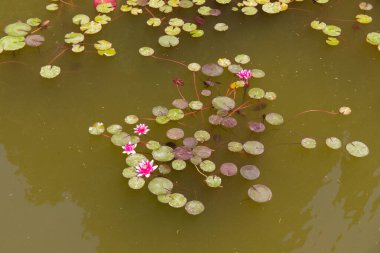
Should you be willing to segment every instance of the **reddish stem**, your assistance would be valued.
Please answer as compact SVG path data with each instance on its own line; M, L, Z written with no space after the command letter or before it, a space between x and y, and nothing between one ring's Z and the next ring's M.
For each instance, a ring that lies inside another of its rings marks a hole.
M296 117L310 112L320 112L332 115L337 115L340 113L334 112L332 110L332 112L324 110L314 109L310 110L309 110L301 112L295 115Z
M179 86L177 85L175 85L179 94L183 100L187 100L185 98L180 90Z
M151 57L156 59L161 60L172 62L180 65L186 68L187 68L187 65L178 61L170 59L160 57L153 55Z
M50 65L62 55L70 48L67 47L65 48L59 53L49 61L48 65Z
M154 18L156 18L155 15L150 11L152 10L148 10L150 9L146 7L143 8Z

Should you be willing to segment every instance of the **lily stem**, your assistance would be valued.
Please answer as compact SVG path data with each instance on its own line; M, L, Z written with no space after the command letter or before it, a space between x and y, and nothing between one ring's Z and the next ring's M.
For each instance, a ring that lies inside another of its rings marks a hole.
M338 115L339 113L333 111L329 111L316 109L312 109L310 110L304 111L299 113L295 115L296 117L307 113L314 112L319 112L328 114L333 115Z

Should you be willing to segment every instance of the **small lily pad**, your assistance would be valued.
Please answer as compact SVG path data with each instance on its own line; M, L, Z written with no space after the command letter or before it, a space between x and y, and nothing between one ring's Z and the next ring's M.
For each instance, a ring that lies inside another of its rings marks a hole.
M83 31L84 31L85 34L95 34L99 32L102 28L102 26L101 24L94 21L91 21L87 23L80 26L80 30Z
M237 142L231 141L233 142L229 142L228 145L228 150L232 152L239 152L243 150L243 144L239 143L241 142Z
M326 23L318 21L319 20L315 20L313 21L312 21L310 25L311 27L312 28L316 30L322 30L327 26Z
M157 200L162 203L167 204L168 204L171 199L171 194L165 194L161 195L157 195Z
M355 17L357 21L358 22L362 24L368 24L372 22L372 17L369 16L364 14L357 14L359 15L355 15L357 16Z
M159 116L157 117L156 117L155 121L159 124L168 124L166 123L170 122L170 118L166 116Z
M184 117L184 113L181 109L177 109L173 108L168 111L167 117L171 120L177 121L178 120L182 119Z
M134 154L129 155L126 159L126 164L131 167L135 167L139 165L142 161L148 160L145 156L141 154L136 153Z
M265 77L265 72L263 70L257 69L252 69L251 72L252 77L255 78L261 78Z
M129 115L125 117L124 121L128 124L134 125L135 124L139 121L139 118L135 115Z
M265 131L265 126L264 124L260 122L251 121L249 122L248 123L249 129L254 132L259 133Z
M308 149L312 149L316 148L317 144L316 140L312 138L304 138L301 140L301 144L304 148Z
M156 195L160 195L169 194L173 188L173 184L169 179L162 177L156 177L149 182L148 187L149 191L154 194Z
M232 176L236 175L238 170L237 166L233 163L223 163L220 167L220 171L223 175L228 176Z
M183 30L187 32L191 32L197 29L197 25L193 23L185 23L182 27Z
M174 153L175 159L180 160L188 160L193 156L193 152L191 148L190 147L182 146L181 147L177 147L174 149Z
M189 103L189 107L194 110L201 110L203 107L203 103L200 101L192 101Z
M97 11L101 13L109 13L113 11L114 11L114 5L113 7L112 3L109 3L105 2L107 3L102 3L97 5L96 8Z
M86 24L91 21L90 20L89 16L88 16L84 14L79 14L75 15L72 19L73 23L77 25L82 25Z
M258 12L257 8L256 8L252 6L246 6L242 8L241 11L246 15L250 16L254 15Z
M193 149L193 153L194 155L203 159L205 159L209 158L212 154L212 152L213 150L208 147L204 146L198 146Z
M372 32L367 34L366 41L371 44L376 46L379 45L380 45L380 33L378 32Z
M183 138L184 136L184 131L180 128L173 128L169 129L166 133L166 135L169 139L174 140L178 140Z
M231 65L230 66L229 64L228 69L231 73L236 74L242 70L244 69L239 65L233 64Z
M184 206L186 206L185 205L187 201L186 197L182 194L178 193L174 193L170 195L171 200L170 200L168 204L172 207L176 208L180 208Z
M111 17L108 16L104 14L102 15L97 15L94 19L94 21L103 25L106 24L111 21Z
M65 35L65 42L69 44L76 44L80 43L84 41L84 35L81 33L76 33L72 32Z
M263 153L264 151L264 146L261 142L255 141L248 141L244 143L243 146L244 151L250 154L255 155L259 155Z
M196 147L196 146L198 143L197 139L193 137L186 137L183 141L183 145L189 148L192 148Z
M114 125L109 125L111 126L107 127L107 132L111 134L117 134L121 132L122 132L122 126L121 126L117 124L112 124Z
M224 117L221 122L221 125L227 128L232 128L236 126L237 126L237 120L235 118L231 117Z
M335 149L336 150L341 148L342 144L341 140L335 137L330 137L328 138L327 138L325 142L328 147L332 149Z
M183 160L173 160L172 163L172 168L175 170L182 170L186 168L186 162Z
M241 176L245 178L246 179L250 180L254 180L258 178L260 176L260 172L258 168L254 165L245 165L240 168L240 172Z
M35 34L31 34L33 35L28 35L25 39L25 41L26 45L34 47L38 47L42 45L45 41L45 38L41 35Z
M213 114L209 116L208 120L210 124L215 125L220 125L222 123L223 119L223 118L217 115Z
M135 168L133 167L127 167L129 168L125 168L122 173L123 177L128 178L132 178L136 176L137 176L138 173L137 173Z
M122 146L128 144L131 139L129 134L128 134L124 132L120 132L115 134L111 137L111 141L114 145L118 146Z
M216 167L215 163L209 160L205 160L201 162L200 165L199 165L202 170L206 172L212 172L214 171Z
M168 109L166 107L162 106L156 106L152 108L152 114L157 117L164 116L166 116L168 113Z
M364 142L356 141L352 141L354 142L349 143L346 145L346 149L350 155L354 156L355 157L364 157L368 155L369 153L369 149L366 144L362 143Z
M42 21L41 19L37 18L30 18L26 20L26 24L30 25L31 26L36 27L40 25Z
M212 176L208 176L205 181L208 186L211 187L215 188L221 186L222 180L220 177L213 175Z
M203 89L201 92L201 95L207 97L208 97L213 93L211 91L207 89Z
M323 32L324 33L329 36L335 37L341 35L341 28L333 25L328 25L322 30Z
M242 54L240 54L236 56L235 59L236 62L242 64L248 64L246 63L250 62L250 57L248 55Z
M135 189L135 190L140 189L145 185L145 181L144 178L140 177L133 177L129 179L128 184L130 188Z
M195 139L200 142L202 143L207 141L210 140L210 135L207 131L203 130L199 130L194 133L194 135Z
M151 140L147 142L145 146L150 150L156 150L160 148L161 147L160 143L156 141Z
M210 63L202 66L202 73L208 76L213 77L219 76L222 75L223 71L223 68L218 65L214 63Z
M265 119L269 124L277 126L280 125L284 123L284 119L283 119L282 115L281 115L277 113L269 113L265 115Z
M40 75L44 78L51 79L56 77L60 74L61 70L60 67L53 65L45 65L47 66L43 66L40 71Z
M161 25L161 19L157 18L149 18L146 23L150 26L157 27Z
M265 94L265 91L263 89L259 88L251 88L248 92L248 96L251 98L256 99L260 99L264 98Z
M0 49L7 51L15 51L21 49L26 45L24 37L5 36L1 38L0 39Z
M267 13L270 14L276 14L280 12L281 12L281 3L279 2L269 2L262 5L262 10Z
M52 3L45 6L46 10L50 11L54 11L58 10L59 7L58 4L54 3Z
M219 58L217 62L218 65L222 67L227 67L231 65L231 61L229 59L225 58Z
M251 186L248 191L248 196L253 200L256 202L261 203L268 202L272 197L272 192L267 186L259 184L257 184Z
M162 146L156 150L155 149L152 153L153 158L158 161L161 162L167 162L173 160L174 156L174 153L172 148L168 146Z
M224 31L227 31L229 28L229 26L224 23L217 23L216 25L215 23L214 29L217 31L222 31L220 32Z
M101 40L97 41L94 45L95 49L104 51L110 49L112 47L112 43L106 40Z
M196 72L200 70L201 68L201 66L197 63L191 63L188 65L188 69L191 71Z
M276 99L277 98L277 94L274 92L269 91L265 93L264 98L270 101L272 101Z
M188 102L184 99L175 99L174 101L173 99L172 105L177 108L179 109L183 109L182 110L187 108L188 106Z
M217 96L219 97L215 97L212 101L212 104L215 109L220 110L222 110L229 111L236 107L234 106L236 105L234 100L233 99L226 96Z
M332 37L328 37L326 40L326 42L328 45L335 46L339 45L340 41L336 38Z
M192 201L187 202L185 206L185 210L188 211L186 212L192 215L197 215L201 213L205 210L205 208L202 202L196 200L192 200Z
M166 47L174 47L178 45L179 43L179 39L176 37L172 35L164 35L160 37L159 38L158 42L161 46Z
M100 135L105 132L105 127L103 123L101 122L96 122L91 126L89 128L89 133L93 135Z

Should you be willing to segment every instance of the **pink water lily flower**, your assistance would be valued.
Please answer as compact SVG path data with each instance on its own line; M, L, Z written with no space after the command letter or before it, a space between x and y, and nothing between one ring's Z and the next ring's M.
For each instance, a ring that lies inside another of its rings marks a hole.
M121 147L123 148L123 153L128 154L126 155L134 154L136 153L135 149L137 145L138 144L132 144L130 141L129 143Z
M143 135L148 134L146 133L150 130L147 125L143 124L138 124L134 129L134 133L138 134L139 135Z
M251 70L243 69L244 70L240 70L237 74L237 76L241 79L246 81L250 79L252 76L252 74Z
M154 164L154 160L148 161L150 160L144 160L146 161L142 161L139 165L135 167L139 177L144 176L147 178L151 175L151 173L159 166L155 165Z

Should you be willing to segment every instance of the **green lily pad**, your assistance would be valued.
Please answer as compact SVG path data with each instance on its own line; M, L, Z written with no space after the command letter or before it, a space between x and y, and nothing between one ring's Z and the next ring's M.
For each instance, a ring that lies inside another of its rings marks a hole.
M139 49L139 53L143 56L150 56L154 54L154 49L153 49L149 47L143 47Z
M52 3L45 6L46 10L50 11L54 11L58 10L59 7L58 4L54 3Z
M167 26L164 30L164 31L167 35L171 35L173 36L177 35L181 32L181 28L174 26Z
M120 132L115 134L111 137L111 141L114 145L118 146L122 146L128 144L131 139L129 134L124 132Z
M379 45L380 45L380 33L378 32L370 32L372 33L368 33L366 37L366 41L371 44L376 46Z
M246 15L247 15L251 16L257 14L258 11L257 8L256 8L252 6L247 6L245 7L244 7L240 10Z
M15 51L21 49L26 45L24 37L17 37L9 36L5 36L1 38L0 39L0 47L2 50L9 51Z
M172 7L168 5L164 5L160 7L159 10L160 12L165 13L169 13L173 11L173 7Z
M237 166L233 163L223 163L220 167L220 171L223 175L228 176L233 176L237 174L237 170L238 170Z
M157 195L157 200L162 203L167 204L168 204L171 199L171 194L165 194L161 195Z
M220 187L222 182L222 180L219 176L211 175L212 176L208 176L205 181L208 186L210 187L217 188L215 187Z
M83 30L85 34L95 34L99 32L102 28L102 26L101 24L94 21L90 21L89 23L84 24L80 26L80 29L82 32Z
M301 140L301 144L304 148L308 149L312 149L316 148L317 144L316 140L312 138L304 138Z
M197 63L191 63L189 64L188 65L188 69L191 71L196 72L200 70L201 68L201 66Z
M224 69L218 65L214 63L210 63L202 66L202 73L206 75L207 76L214 77L222 75L224 71Z
M187 32L191 32L197 29L197 25L193 23L184 23L182 27L183 30Z
M106 50L98 50L98 54L101 56L104 56L111 57L115 55L116 55L116 50L114 48L110 48Z
M252 69L251 72L253 78L261 78L265 77L265 72L263 70L257 69Z
M248 180L253 180L257 179L260 175L260 170L254 165L245 165L240 168L240 172L241 176Z
M194 6L192 5L194 5L192 1L186 0L180 0L179 2L179 6L182 8L190 8Z
M169 139L174 140L178 140L183 138L184 136L184 131L180 128L173 128L169 129L166 133L166 135Z
M152 108L152 114L157 117L162 116L166 116L168 113L168 109L166 107L162 106L156 106Z
M165 2L162 0L150 0L149 3L149 7L157 9L165 5Z
M203 107L203 103L200 101L192 101L189 103L189 107L194 110L198 110L198 111L202 109Z
M173 108L169 110L167 116L170 120L177 121L181 119L185 116L183 111L181 109Z
M261 143L257 141L248 141L244 143L243 146L244 151L250 154L255 155L259 155L263 153L264 151L264 145Z
M359 15L355 15L357 16L355 17L357 21L358 22L362 24L368 24L372 22L372 17L364 14L357 14Z
M65 35L65 42L69 44L76 44L80 43L84 41L84 35L80 33L76 33L72 32Z
M161 174L165 175L170 173L171 171L171 167L167 164L162 164L160 165L159 165L158 169Z
M45 65L47 66L43 66L40 71L40 75L44 78L50 79L54 78L59 75L61 71L60 67L53 65Z
M160 148L161 147L160 143L156 141L151 140L147 142L145 146L150 150L156 150Z
M112 43L108 41L104 40L101 40L97 41L94 45L95 49L99 50L103 50L104 51L110 49L112 47Z
M328 147L332 149L335 149L336 150L341 148L342 144L341 140L335 137L330 137L328 138L327 138L325 142Z
M194 38L201 37L204 35L204 31L199 29L194 29L196 30L192 30L190 33L191 37L196 37Z
M72 52L77 53L83 52L85 48L83 45L77 44L73 44L72 47Z
M194 135L195 139L200 142L202 143L207 141L210 140L211 136L210 135L207 131L203 130L199 130L194 133Z
M177 37L170 35L164 35L160 37L159 38L158 42L161 46L166 47L174 47L178 45L179 43L179 39Z
M100 135L105 132L105 127L103 123L101 122L96 122L91 126L89 128L89 133L93 135Z
M322 30L327 27L326 23L318 21L319 20L315 20L313 21L312 21L310 25L311 27L312 28L316 30Z
M243 150L243 144L239 143L241 142L237 142L231 141L233 142L229 142L228 145L228 150L232 152L239 152Z
M161 147L157 149L152 152L152 155L154 159L160 162L166 162L170 161L174 159L174 153L172 148L167 146L161 146Z
M222 67L227 67L231 65L231 61L229 59L225 58L219 58L217 62L218 65Z
M178 193L174 193L170 195L171 200L170 200L168 204L172 207L176 208L180 208L184 206L186 206L185 205L187 201L186 197L182 194Z
M38 47L42 45L45 41L45 38L41 35L35 34L31 34L26 37L25 40L26 45L34 47Z
M146 23L150 26L157 27L161 25L161 19L157 18L149 18Z
M125 168L122 173L123 177L127 178L131 178L136 177L138 173L137 173L135 168L133 167L127 167L129 168Z
M175 170L182 170L186 168L186 162L183 160L173 160L172 163L172 168Z
M335 37L341 35L341 28L333 25L328 25L322 30L323 32L324 33L329 36Z
M72 22L77 25L82 25L86 24L90 22L90 20L89 16L88 16L84 14L78 14L76 15L72 18Z
M169 179L162 177L156 177L149 182L148 187L149 191L154 194L157 195L163 195L171 193L171 191L173 188L173 184Z
M244 69L240 66L241 65L232 64L228 66L228 71L232 72L230 73L236 74L242 70Z
M369 149L366 144L362 143L364 142L356 141L352 141L354 142L349 143L346 145L346 149L350 155L354 156L355 157L364 157L368 155L369 153Z
M235 58L235 60L237 63L244 64L248 64L246 63L250 62L250 58L249 56L244 54L239 54L241 55L237 55Z
M215 171L216 167L215 163L209 160L205 160L201 162L200 165L199 165L202 170L206 172L211 172Z
M274 3L268 2L270 3L267 3L262 6L262 10L267 13L270 14L276 14L280 12L281 10L281 3L279 2L272 2Z
M102 25L107 24L111 21L111 17L108 16L104 14L100 15L97 15L94 19L95 22L102 24Z
M155 121L159 124L168 124L166 123L170 122L170 118L167 116L159 116L157 117L156 117Z
M272 101L276 99L277 98L277 94L274 92L268 91L270 92L266 92L264 96L265 99Z
M192 201L187 202L185 206L185 210L191 215L197 215L201 213L205 210L205 208L202 202L196 200L192 200Z
M172 26L182 26L184 23L185 22L181 19L177 18L171 18L169 21L169 25Z
M137 153L133 154L132 154L127 157L126 158L126 164L131 167L135 167L134 168L139 165L142 161L148 160L144 155Z
M278 125L280 125L284 123L284 119L283 119L282 115L281 115L277 113L269 113L265 115L265 119L269 124L277 126Z
M251 98L256 99L260 99L264 98L265 94L265 91L263 89L259 88L251 88L248 92L248 96Z
M196 146L193 150L193 152L194 156L204 159L209 158L212 154L213 150L206 146Z
M30 18L28 19L27 19L26 23L31 26L36 27L40 25L42 21L41 19L37 18Z
M174 101L173 99L172 105L177 108L182 110L187 108L188 106L188 102L184 99L175 99Z
M219 97L215 97L212 101L212 104L215 109L220 110L229 111L233 109L236 105L234 100L233 99L226 96L217 96Z
M210 7L206 6L201 6L201 7L197 9L198 13L204 16L209 16L212 9Z
M107 132L114 135L115 134L121 133L122 131L122 126L121 126L117 124L114 124L107 127Z
M101 13L109 13L115 10L114 9L114 8L112 4L110 3L101 3L96 6L96 10Z
M130 188L135 189L135 190L140 189L145 185L145 181L144 178L140 177L133 177L129 179L128 184Z
M272 197L272 192L267 186L259 184L257 184L251 186L248 191L248 196L253 200L256 202L261 203L268 202Z
M132 124L130 125L136 124L139 120L139 118L135 115L130 115L126 116L124 120L127 124Z
M194 156L190 158L190 162L195 165L199 165L202 161L202 158L201 158L197 156Z
M332 37L328 37L326 40L326 42L328 45L335 46L339 45L340 41L336 38Z
M227 24L223 23L217 23L216 25L215 23L214 29L217 31L226 31L230 28L229 27Z

